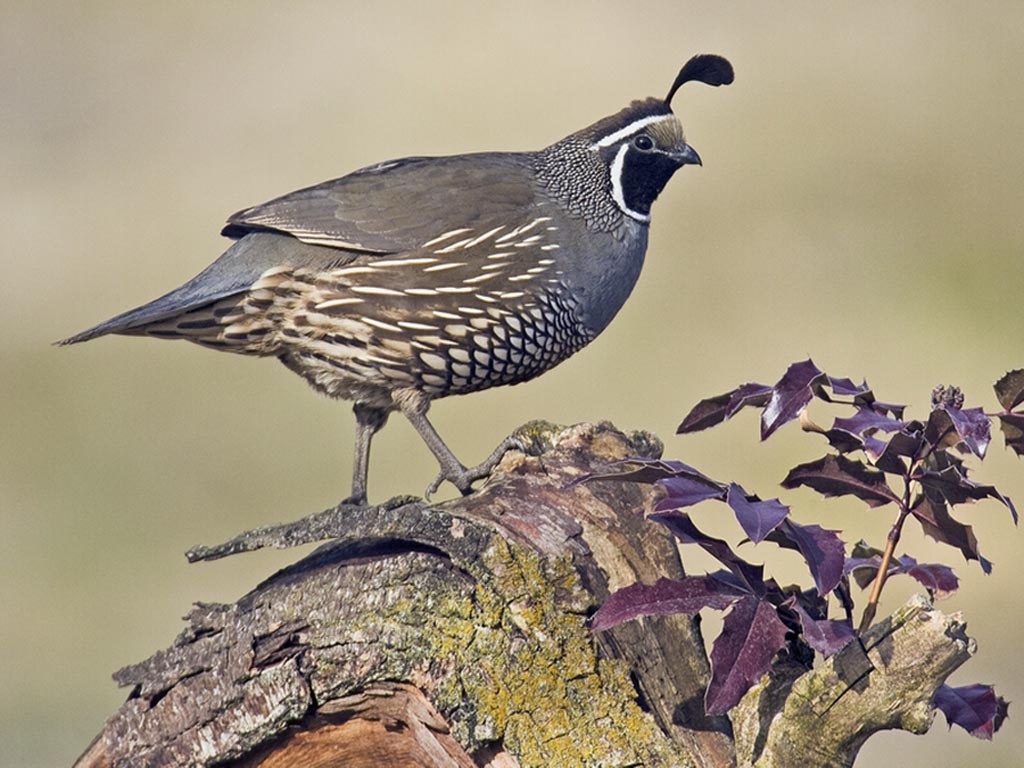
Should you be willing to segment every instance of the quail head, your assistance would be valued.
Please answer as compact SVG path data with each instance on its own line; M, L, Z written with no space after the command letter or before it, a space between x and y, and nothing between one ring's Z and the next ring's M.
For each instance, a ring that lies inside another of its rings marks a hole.
M733 82L733 67L720 56L699 55L684 64L666 97L639 101L539 151L408 158L381 163L236 213L221 232L235 241L215 262L175 291L60 342L68 345L111 333L182 339L218 350L278 359L323 394L353 402L357 425L350 503L365 503L371 439L395 409L410 420L440 464L440 473L427 494L447 479L465 494L475 480L486 476L516 440L507 438L487 460L469 469L456 458L426 417L432 399L526 381L552 368L596 338L620 309L638 278L645 255L652 203L678 168L701 162L669 105L679 86L693 80L716 86Z

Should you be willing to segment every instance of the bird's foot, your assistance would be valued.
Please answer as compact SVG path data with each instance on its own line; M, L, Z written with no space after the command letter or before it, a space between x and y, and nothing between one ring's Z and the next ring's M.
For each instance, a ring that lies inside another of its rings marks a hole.
M437 491L443 482L447 481L455 485L464 496L472 492L472 484L477 480L485 478L490 475L495 467L509 450L525 451L525 444L517 435L510 435L503 440L487 459L475 466L467 468L457 461L452 465L448 466L442 465L440 473L428 487L425 492L424 497L427 501Z

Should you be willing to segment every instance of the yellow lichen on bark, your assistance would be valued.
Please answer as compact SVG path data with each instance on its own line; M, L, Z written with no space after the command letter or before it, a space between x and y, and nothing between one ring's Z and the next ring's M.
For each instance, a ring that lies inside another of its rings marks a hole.
M476 742L501 740L506 748L518 756L522 765L554 765L679 764L679 756L672 754L664 734L657 728L652 717L638 706L625 663L598 660L594 640L581 608L591 600L582 589L570 558L546 559L495 536L484 558L484 569L495 577L495 582L477 585L478 625L462 659L460 676L464 698L475 703L478 718L467 741Z

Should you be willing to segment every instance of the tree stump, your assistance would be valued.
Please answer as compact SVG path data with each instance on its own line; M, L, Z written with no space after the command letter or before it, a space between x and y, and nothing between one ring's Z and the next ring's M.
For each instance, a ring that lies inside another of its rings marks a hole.
M698 622L680 616L643 618L597 634L588 629L587 618L615 588L684 575L676 548L662 527L643 518L657 491L652 486L608 480L572 482L623 457L658 457L662 444L646 432L624 433L607 424L561 427L535 422L517 432L528 451L510 453L478 492L436 505L405 497L372 507L339 506L295 523L252 531L220 546L193 549L190 560L212 559L265 546L280 547L331 539L306 558L272 576L232 605L197 604L187 618L187 626L170 647L114 674L118 684L132 689L126 702L111 718L75 767L126 766L317 766L731 766L850 765L867 736L882 728L928 729L933 690L974 651L957 617L943 617L921 599L908 605L813 671L784 658L728 717L706 717L702 702L710 671Z

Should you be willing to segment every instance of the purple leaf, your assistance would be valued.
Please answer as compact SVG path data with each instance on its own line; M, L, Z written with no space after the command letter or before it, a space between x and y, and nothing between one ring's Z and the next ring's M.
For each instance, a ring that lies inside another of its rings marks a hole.
M881 442L871 438L863 438L844 430L832 429L822 431L822 433L837 452L845 454L860 450L870 451L872 442L879 444L879 450L881 450Z
M790 605L796 612L800 620L802 628L802 636L809 646L827 658L835 654L857 637L849 622L842 620L816 619L811 617L797 600L793 600Z
M862 449L873 459L884 451L886 443L873 437L875 431L892 432L905 428L903 422L873 411L869 406L858 406L858 412L852 417L835 419L832 428L823 432L832 447L841 453L848 453Z
M678 427L676 433L680 434L696 432L709 428L725 421L728 403L735 390L712 397L703 399L696 404L684 418Z
M827 378L828 384L834 395L843 397L845 396L862 398L871 396L871 391L866 382L856 386L849 378L837 378L829 376Z
M940 449L944 449L955 446L961 442L960 438L947 412L939 406L930 413L925 432L925 437L930 444Z
M746 590L757 595L764 594L766 588L763 576L763 566L750 564L734 553L725 541L711 537L699 530L685 512L669 512L650 514L648 518L665 525L673 535L683 543L699 545L721 563L740 580Z
M665 490L666 496L658 501L654 508L654 512L659 512L688 507L709 499L725 500L726 490L722 485L701 475L699 476L679 476L660 479L657 484Z
M827 455L819 460L794 467L782 482L782 486L790 489L802 486L807 486L827 497L835 497L845 495L854 495L872 507L878 507L898 500L887 484L883 473L868 467L860 461L851 460L841 455Z
M722 631L714 642L711 654L712 677L705 695L705 709L709 715L723 714L737 704L743 696L769 669L774 656L785 644L786 629L773 605L751 595L736 602L725 616Z
M966 560L977 560L986 574L992 572L992 563L980 555L977 541L971 526L962 524L950 516L947 506L941 499L932 499L924 498L910 511L920 523L925 533L937 541L960 549Z
M761 417L761 439L765 440L784 424L798 417L806 406L814 396L814 386L821 384L827 376L822 372L809 360L792 364L787 371L775 386Z
M872 436L867 436L863 438L863 448L866 454L873 460L875 456L880 456L884 451L887 443L879 439Z
M759 543L786 518L790 508L782 504L777 499L763 501L752 495L748 495L744 489L734 483L729 486L726 498L726 502L733 510L739 523L752 542Z
M988 446L991 440L991 424L988 417L980 407L960 410L947 408L947 412L951 419L954 427L963 440L964 443L972 453L980 458L984 458Z
M824 596L834 589L842 577L845 559L845 544L839 537L839 531L826 529L816 525L803 525L786 518L775 530L770 533L767 539L782 547L799 551L804 558L813 577L818 594Z
M919 564L908 556L904 556L899 559L901 568L905 568L907 575L916 580L938 599L942 599L950 595L958 589L959 581L952 569L942 564Z
M680 580L660 579L653 585L636 583L614 592L592 617L591 625L594 630L604 630L640 616L680 614L693 615L705 608L723 610L746 594L742 591L735 589L725 583L710 576L688 576Z
M733 591L745 594L751 594L747 584L743 579L739 578L732 572L720 569L709 574L710 577L722 582L726 586Z
M716 425L731 417L744 406L763 406L768 400L773 388L757 383L747 383L732 391L700 401L687 415L677 429L677 434L697 432Z
M896 575L906 574L916 580L938 599L946 598L958 589L959 581L953 571L947 566L939 564L921 564L907 554L891 560L886 578ZM873 583L881 562L881 556L876 554L869 557L852 557L846 560L845 572L851 575L863 590Z
M966 470L959 464L951 463L940 471L925 470L916 477L930 497L941 496L950 506L988 498L993 498L1003 503L1009 510L1015 523L1019 522L1017 512L1011 500L1003 495L993 486L974 483L966 477Z
M939 446L963 444L971 453L983 459L991 438L989 419L980 408L974 408L961 410L948 403L940 403L931 411L926 430L926 436L933 445Z
M1019 456L1024 456L1024 414L1017 413L996 414L1000 421L1000 426L1003 434L1006 447L1014 451Z
M645 484L654 484L666 478L681 477L699 478L710 484L716 483L694 468L680 461L656 459L630 458L614 462L600 471L586 475L571 482L569 487L585 482L597 480L614 480L622 482L635 482ZM724 498L725 486L717 483Z
M870 558L848 558L846 566L847 571L861 589L865 589L873 584L876 578L878 567L881 561L881 557L877 556ZM890 568L890 575L894 569Z
M894 418L902 420L906 405L885 403L877 400L873 400L869 403L873 409L878 412L884 414L888 413Z
M763 407L768 401L772 392L772 387L765 385L751 382L742 385L731 393L726 410L726 418L730 418L744 407Z
M937 690L932 702L945 716L950 728L955 724L965 729L974 737L990 741L995 732L999 730L1008 713L1008 702L996 695L993 687L979 684L955 687L943 683Z
M917 457L924 441L919 431L900 431L893 436L879 448L873 444L867 451L869 456L873 461L876 467L884 472L902 476L906 474L908 467L903 457L912 459Z
M881 431L886 433L897 432L905 426L903 422L878 413L868 408L859 408L854 416L847 418L836 418L833 424L833 429L842 430L861 437L867 432Z
M1006 373L994 386L997 398L1000 403L1007 412L1011 411L1019 405L1024 402L1024 369L1019 369Z

